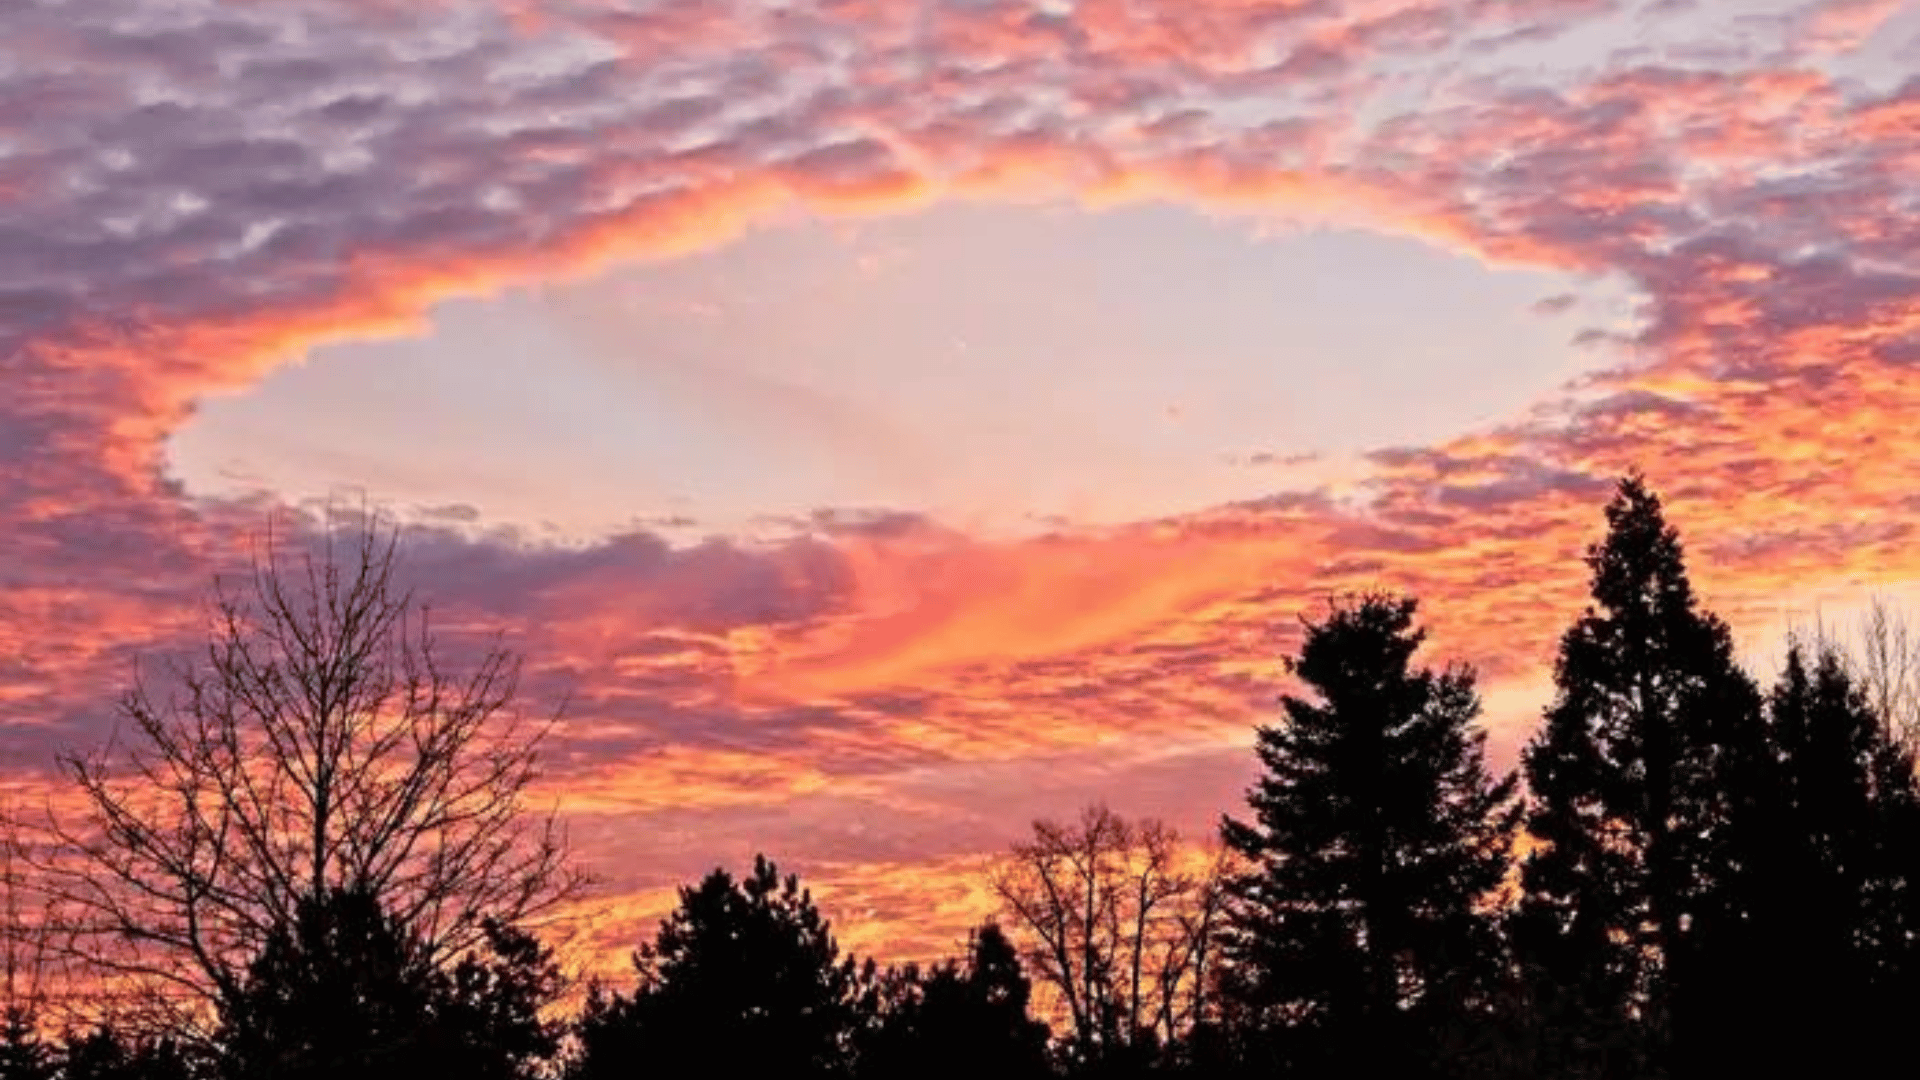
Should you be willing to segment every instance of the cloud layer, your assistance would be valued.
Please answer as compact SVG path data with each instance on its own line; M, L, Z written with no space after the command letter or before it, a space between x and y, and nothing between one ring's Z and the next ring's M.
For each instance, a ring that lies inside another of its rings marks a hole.
M507 626L529 658L533 694L572 693L552 787L621 904L654 911L672 882L763 847L813 873L873 949L911 955L955 939L980 902L969 861L1092 794L1204 830L1244 782L1248 723L1265 715L1297 616L1330 590L1385 585L1426 597L1435 650L1514 684L1538 679L1585 586L1578 561L1612 477L1638 463L1670 499L1714 605L1751 627L1811 588L1915 578L1920 336L1920 107L1920 18L1885 0L1720 5L1612 0L1321 3L1314 0L858 0L789 6L700 0L504 2L0 0L0 536L0 756L15 787L36 788L54 747L102 737L135 660L191 645L208 574L237 564L268 506L191 502L162 474L160 445L205 394L241 387L326 340L414 331L432 302L704 248L794 207L844 216L907 212L942 198L1168 200L1266 219L1331 221L1416 236L1491 263L1549 267L1627 289L1639 305L1632 325L1588 330L1593 373L1529 413L1441 445L1380 450L1359 479L1177 518L1010 540L975 537L917 517L824 515L784 541L715 540L689 549L639 531L579 549L535 548L448 521L415 529L408 569L456 625ZM1508 753L1532 718L1495 716ZM942 899L904 904L903 882Z

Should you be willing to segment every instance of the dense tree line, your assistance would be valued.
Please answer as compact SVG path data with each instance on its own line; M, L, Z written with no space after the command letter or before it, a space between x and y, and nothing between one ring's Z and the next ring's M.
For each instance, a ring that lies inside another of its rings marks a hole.
M635 951L627 980L586 985L579 1009L561 1010L569 986L532 917L577 890L552 830L513 831L538 736L492 739L486 722L511 697L508 668L491 652L466 679L444 673L388 588L392 549L368 549L346 576L309 564L309 596L296 602L269 567L257 580L265 633L229 603L209 671L190 679L187 715L169 719L139 693L128 705L158 755L133 761L136 776L173 781L156 809L128 796L101 758L73 759L71 772L96 811L91 830L49 828L44 835L83 843L76 860L17 840L8 845L7 1007L0 1024L0 1080L297 1080L437 1076L498 1080L619 1080L717 1073L828 1078L1123 1076L1691 1078L1759 1072L1846 1074L1895 1056L1903 1022L1920 1004L1920 789L1886 655L1860 660L1821 640L1790 642L1782 669L1764 686L1736 662L1729 628L1696 599L1678 535L1640 476L1621 481L1586 559L1591 600L1560 638L1552 701L1513 774L1489 769L1474 670L1422 666L1417 601L1383 592L1341 597L1305 626L1278 717L1255 732L1259 777L1209 846L1095 805L1073 823L1041 822L992 872L1001 910L944 963L887 967L843 953L807 888L763 856L739 879L722 868L680 891L676 908ZM147 988L88 1020L54 1024L19 961L30 938L41 954L62 934L62 957ZM15 850L50 881L35 920L16 905ZM407 717L404 729L369 719L379 709Z

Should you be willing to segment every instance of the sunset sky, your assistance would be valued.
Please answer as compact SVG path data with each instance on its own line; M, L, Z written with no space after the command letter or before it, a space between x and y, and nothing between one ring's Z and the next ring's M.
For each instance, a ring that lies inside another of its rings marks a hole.
M203 597L271 520L313 531L326 504L379 507L407 524L408 574L453 629L501 627L525 658L527 708L566 706L544 787L601 884L591 933L616 956L650 930L675 885L763 850L814 885L847 944L897 960L947 953L987 903L979 865L1044 817L1097 800L1204 835L1253 778L1252 725L1276 716L1280 658L1330 592L1379 586L1419 595L1433 661L1479 668L1496 760L1509 765L1545 703L1555 638L1584 601L1582 551L1621 472L1641 467L1683 532L1701 591L1757 660L1789 623L1920 582L1920 9L1912 0L977 0L0 0L0 781L15 799L46 792L54 750L103 741L136 668L203 640Z

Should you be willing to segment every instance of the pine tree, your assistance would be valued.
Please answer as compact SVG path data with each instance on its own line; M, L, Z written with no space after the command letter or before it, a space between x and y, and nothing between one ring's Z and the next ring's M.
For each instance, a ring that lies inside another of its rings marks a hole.
M416 1050L416 1036L428 1019L435 971L416 942L389 918L369 893L339 890L301 903L294 925L275 931L249 968L248 977L225 1013L221 1039L225 1050L222 1073L231 1080L265 1080L280 1077L313 1080L346 1073L377 1077L398 1076L425 1063Z
M772 861L757 856L752 875L739 882L717 868L695 887L682 887L679 905L634 957L639 984L632 994L594 992L579 1027L582 1052L573 1069L575 1080L618 1080L639 1075L782 1074L806 1077L842 1076L850 1069L852 1044L859 1024L860 973L851 957L842 960L828 923L792 874L782 879Z
M1735 663L1728 627L1697 604L1676 532L1640 476L1624 478L1607 508L1608 534L1588 550L1592 603L1563 636L1555 671L1556 697L1523 760L1533 803L1527 826L1538 844L1525 863L1514 937L1538 987L1537 999L1554 1013L1558 1045L1547 1048L1541 1070L1566 1075L1639 1075L1648 1068L1619 1038L1629 1021L1682 1062L1696 1043L1687 1043L1688 988L1712 981L1694 971L1696 945L1741 868L1726 859L1737 805L1759 799L1766 751L1757 689Z
M449 969L436 967L422 941L382 907L371 890L338 889L301 903L295 924L273 932L223 1016L221 1074L229 1080L317 1080L348 1075L360 1080L440 1074L472 1080L523 1080L558 1050L559 1029L539 1016L562 989L550 952L521 930L488 921L485 949L471 950Z
M960 995L962 1014L977 1021L981 1035L980 1068L965 1075L1012 1077L1043 1075L1046 1071L1049 1025L1029 1015L1032 987L1023 969L1015 947L997 923L989 920L976 929L971 940L964 993Z
M1265 772L1248 795L1254 822L1223 821L1223 841L1249 860L1250 871L1230 882L1225 987L1235 1011L1275 1033L1279 1052L1299 1070L1409 1075L1422 1070L1436 1031L1477 1005L1499 967L1499 945L1484 902L1503 882L1520 813L1513 775L1494 780L1484 764L1484 734L1475 723L1480 706L1470 669L1415 670L1409 665L1425 634L1413 625L1416 601L1375 594L1335 603L1326 621L1310 625L1298 655L1286 667L1315 697L1284 697L1285 723L1258 729L1257 754Z
M888 972L875 986L872 1020L861 1042L858 1073L862 1080L896 1080L933 1075L1037 1080L1049 1074L1047 1025L1029 1016L1030 985L1013 946L995 922L987 922L975 931L965 966L951 961L923 972L913 965Z
M1907 896L1920 836L1914 762L1832 648L1821 648L1812 664L1796 642L1769 699L1769 725L1778 758L1786 815L1764 841L1775 879L1757 883L1765 923L1753 936L1766 970L1747 973L1745 1026L1761 1034L1741 1041L1755 1059L1765 1054L1775 1066L1794 1071L1861 1071L1890 1048L1874 1044L1887 1033L1886 1021L1903 1018L1912 1005L1902 985L1912 968L1914 953Z

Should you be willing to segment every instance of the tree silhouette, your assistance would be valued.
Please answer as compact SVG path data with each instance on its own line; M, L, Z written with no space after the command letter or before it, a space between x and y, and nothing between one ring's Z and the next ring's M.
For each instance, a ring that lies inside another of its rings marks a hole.
M1885 1041L1894 1021L1914 1005L1907 985L1915 954L1910 896L1920 839L1920 792L1916 791L1913 758L1892 726L1871 702L1872 687L1853 675L1843 657L1830 646L1820 648L1811 663L1803 646L1795 642L1769 698L1768 713L1782 808L1774 819L1756 824L1746 859L1771 873L1751 881L1745 965L1731 970L1719 997L1718 1029L1746 1064L1802 1071L1861 1071L1893 1049Z
M545 1067L559 1052L566 1024L545 1018L545 1012L569 987L550 949L527 930L489 921L484 946L472 949L443 975L436 1003L436 1030L443 1040L442 1061L464 1063L457 1072L471 1080L519 1080L546 1075Z
M1830 652L1837 656L1852 682L1862 693L1870 710L1887 726L1894 740L1912 751L1920 741L1920 624L1911 612L1884 595L1871 596L1864 611L1849 625L1815 627L1810 650L1823 657Z
M1224 852L1208 856L1183 849L1176 831L1153 819L1131 821L1098 804L1085 808L1076 824L1036 821L1031 840L1019 844L991 870L990 880L1033 971L1058 994L1072 1027L1068 1035L1070 1052L1083 1066L1111 1059L1151 1058L1206 1016L1208 979L1221 906Z
M1416 601L1375 594L1335 603L1325 621L1310 624L1298 655L1286 667L1315 697L1286 696L1284 723L1259 728L1256 748L1264 773L1248 795L1254 821L1224 820L1223 839L1252 865L1229 885L1226 986L1251 1021L1286 1034L1287 1052L1306 1073L1336 1070L1407 1076L1420 1070L1438 1024L1481 1003L1499 969L1500 956L1493 918L1482 907L1505 878L1520 812L1514 775L1495 780L1486 769L1472 671L1456 667L1440 673L1410 667L1425 632L1414 628Z
M186 1052L176 1041L162 1037L131 1037L110 1026L103 1026L68 1038L62 1051L59 1077L63 1080L195 1080L206 1075L204 1060Z
M302 904L294 926L275 932L253 965L239 995L226 1009L221 1035L222 1071L227 1080L314 1080L350 1076L377 1080L439 1074L474 1080L512 1080L533 1075L535 1068L558 1049L558 1031L538 1014L560 992L559 978L546 951L525 933L490 925L486 942L447 971L435 965L424 943L364 890L335 889L325 900Z
M1515 923L1516 940L1561 1034L1542 1068L1581 1073L1637 1074L1646 1067L1615 1036L1636 1021L1654 1042L1685 1058L1700 1044L1685 1045L1689 990L1713 981L1696 975L1696 939L1707 940L1717 906L1734 884L1726 859L1733 798L1752 796L1764 783L1752 774L1766 756L1758 690L1734 662L1728 627L1697 604L1676 532L1665 521L1659 500L1636 474L1623 479L1606 510L1608 534L1587 552L1593 605L1563 635L1555 671L1556 695L1543 728L1525 750L1524 767L1534 802L1528 827L1538 844L1523 866L1523 897Z
M251 967L243 987L227 1007L221 1041L225 1054L222 1071L232 1080L265 1080L270 1077L311 1080L332 1076L396 1077L427 1064L418 1039L431 1014L436 971L418 942L384 912L366 891L335 890L323 899L303 903L292 926L275 931Z
M681 888L679 906L661 925L654 941L643 944L633 957L639 983L631 995L594 988L580 1024L581 1053L572 1070L577 1080L613 1080L644 1075L695 1075L712 1071L754 1076L769 1072L812 1077L843 1075L851 1069L853 1040L859 1021L860 973L851 957L841 960L828 924L793 874L781 879L773 862L757 855L752 875L739 882L717 868L696 886Z
M923 973L911 965L880 980L869 1033L862 1039L858 1071L863 1080L905 1080L935 1074L1032 1080L1049 1074L1047 1025L1029 1016L1030 987L1015 950L997 924L988 921L973 933L966 966L951 961Z
M517 658L497 647L482 648L470 666L450 665L423 608L396 580L397 537L369 517L339 554L330 530L322 550L289 567L271 537L243 593L218 590L208 648L201 663L176 667L175 693L156 694L142 682L124 698L122 712L135 737L129 745L61 758L87 809L84 820L49 821L54 853L39 867L80 958L119 984L133 983L167 1026L180 1031L233 1004L250 965L272 935L294 925L299 905L339 888L368 893L441 966L484 940L488 919L520 926L577 891L582 878L566 867L564 842L551 817L528 828L524 794L533 779L544 726L525 727L515 713Z
M24 1006L8 1005L0 1016L0 1080L56 1080L58 1062L53 1047L43 1038L37 1027L37 1017L32 1010Z
M23 840L16 826L17 816L9 812L0 817L0 921L0 990L0 1080L51 1080L58 1067L56 1049L42 1033L51 991L48 968L51 927L44 911L29 913L23 904L31 889L21 877Z

